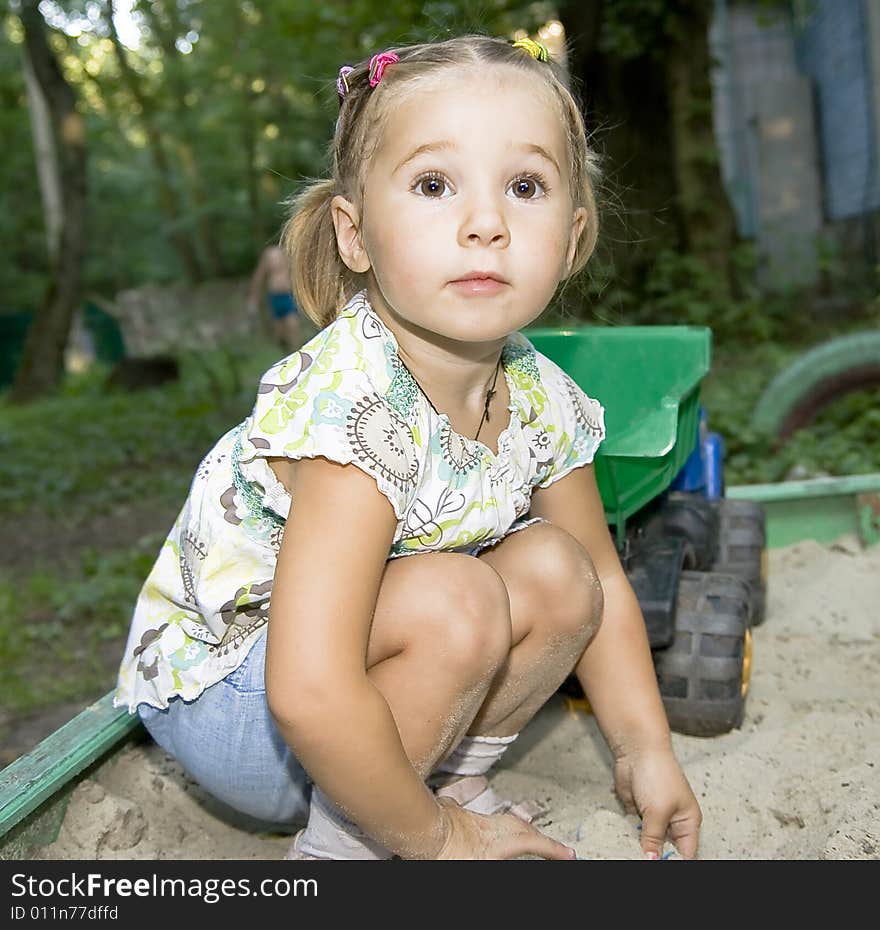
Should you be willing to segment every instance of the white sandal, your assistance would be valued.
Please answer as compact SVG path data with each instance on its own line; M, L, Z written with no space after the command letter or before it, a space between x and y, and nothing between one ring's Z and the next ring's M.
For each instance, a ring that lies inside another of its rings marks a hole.
M285 860L312 860L325 861L322 857L311 855L300 850L298 846L298 843L306 828L302 828L294 836L284 857Z
M465 776L450 774L438 774L431 777L428 783L437 797L450 797L460 806L472 812L483 814L510 813L527 823L548 812L549 808L537 800L528 799L515 803L500 797L493 789L484 775L473 775Z

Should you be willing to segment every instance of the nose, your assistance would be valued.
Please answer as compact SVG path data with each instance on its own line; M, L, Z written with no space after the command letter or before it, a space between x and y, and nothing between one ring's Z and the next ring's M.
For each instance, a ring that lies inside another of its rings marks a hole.
M504 248L510 243L510 234L504 209L504 202L490 193L475 193L465 203L459 234L459 244L466 247L481 246L492 246L498 248Z

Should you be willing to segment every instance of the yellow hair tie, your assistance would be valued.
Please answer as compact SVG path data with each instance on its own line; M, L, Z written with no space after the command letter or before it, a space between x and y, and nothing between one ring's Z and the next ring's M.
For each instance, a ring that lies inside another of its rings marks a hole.
M544 62L549 62L549 51L546 46L529 38L525 38L517 40L513 43L513 47L517 48L521 48L528 52L534 59Z

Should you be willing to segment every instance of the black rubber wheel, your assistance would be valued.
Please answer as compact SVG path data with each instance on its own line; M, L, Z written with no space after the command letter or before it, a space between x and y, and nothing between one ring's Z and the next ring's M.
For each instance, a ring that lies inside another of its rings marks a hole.
M766 538L765 513L761 505L751 501L721 498L715 502L719 515L718 547L715 559L710 568L712 572L731 574L743 579L749 587L750 597L749 626L757 626L764 622L766 615Z
M654 651L654 663L660 690L670 727L675 732L696 736L715 736L740 726L744 716L750 658L745 655L750 638L748 622L750 591L745 582L737 576L686 571L681 574L677 604L674 640L670 646Z
M665 538L672 536L682 538L688 544L686 563L689 568L702 571L709 570L716 553L719 528L719 517L714 503L698 493L672 492L661 499L644 526L644 533L648 536L656 535Z

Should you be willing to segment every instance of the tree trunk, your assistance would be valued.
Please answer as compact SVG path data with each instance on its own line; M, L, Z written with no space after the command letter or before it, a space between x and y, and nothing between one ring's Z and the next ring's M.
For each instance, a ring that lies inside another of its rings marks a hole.
M55 185L61 196L61 221L54 253L50 250L50 278L43 302L36 312L25 342L22 357L10 395L12 402L23 403L48 393L59 384L64 368L64 353L70 331L75 306L79 298L86 245L85 229L86 213L86 157L84 120L77 111L74 92L65 80L47 42L45 21L39 11L39 0L22 0L19 14L24 28L24 52L50 114L56 159L57 181Z
M140 107L142 123L157 176L160 206L171 227L169 234L188 279L193 282L200 282L204 277L199 260L191 239L179 226L181 217L178 207L178 200L171 178L171 170L153 112L152 103L140 86L139 77L129 63L125 49L120 40L114 22L114 0L106 0L103 10L123 83Z
M602 158L603 182L600 191L600 247L596 256L612 265L614 275L627 289L638 286L658 249L675 242L675 180L671 156L672 147L671 126L662 64L647 54L626 61L602 50L599 43L603 17L604 0L569 0L560 11L571 51L570 68L575 90L580 94L588 133Z
M63 219L62 196L51 114L27 54L23 54L23 64L35 158L43 209L47 243L47 253L51 262L56 258L59 245Z
M661 11L656 34L648 38L644 52L628 59L600 47L605 0L569 0L561 5L560 14L571 50L570 69L583 102L587 127L604 158L605 182L599 256L606 255L626 287L638 287L660 248L669 247L702 257L718 272L720 285L726 288L730 278L730 248L736 236L733 212L722 186L713 131L708 34L709 6L707 0L680 0Z

